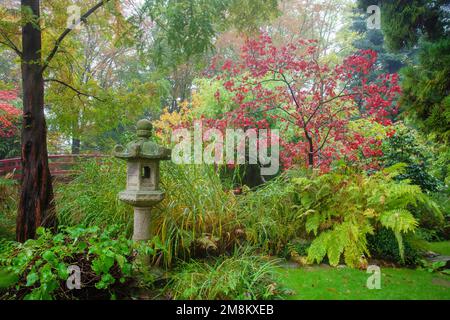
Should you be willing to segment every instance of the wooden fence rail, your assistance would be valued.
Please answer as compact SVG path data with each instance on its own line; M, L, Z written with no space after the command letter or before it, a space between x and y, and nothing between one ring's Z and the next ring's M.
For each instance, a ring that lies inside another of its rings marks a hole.
M70 176L77 173L74 167L80 159L91 158L104 158L104 155L96 154L87 154L73 155L49 155L49 166L51 173L51 175L55 177L60 176ZM14 179L20 179L22 172L22 167L21 158L12 158L10 159L6 159L0 160L0 177L10 174L13 175Z

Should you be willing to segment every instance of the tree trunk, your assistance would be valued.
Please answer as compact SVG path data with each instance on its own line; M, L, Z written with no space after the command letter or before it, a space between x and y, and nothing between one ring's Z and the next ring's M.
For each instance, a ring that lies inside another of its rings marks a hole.
M80 149L81 143L80 139L73 137L72 138L71 148L71 152L73 155L77 155L80 154Z
M312 169L314 166L314 147L312 138L310 137L308 133L305 133L309 148L308 153L308 159L307 161L308 167Z
M80 154L81 141L80 138L80 128L79 122L81 117L81 113L80 109L77 113L77 116L72 125L72 136L71 149L71 154L76 155ZM87 80L83 82L85 83L89 80Z
M23 48L22 67L23 102L22 151L22 165L23 171L22 176L20 200L17 219L16 236L17 240L21 242L35 237L36 229L40 226L52 228L56 227L56 220L53 199L53 193L51 177L49 169L46 136L46 125L44 113L44 83L42 71L42 63L41 50L42 42L40 29L35 27L30 21L22 29L22 44ZM37 20L40 15L40 0L21 0L22 8L30 8Z
M246 185L250 188L254 188L264 184L265 182L264 178L261 174L261 166L258 164L247 164L243 166L240 166L244 168L243 169L242 184Z

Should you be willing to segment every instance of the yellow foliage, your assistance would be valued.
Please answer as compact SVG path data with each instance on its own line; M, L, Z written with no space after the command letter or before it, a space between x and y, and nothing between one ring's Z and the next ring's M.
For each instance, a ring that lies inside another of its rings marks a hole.
M189 122L193 120L193 110L198 103L198 97L194 92L192 99L192 103L186 100L180 103L179 111L170 112L168 108L164 108L159 120L154 121L155 135L164 142L170 143L170 139L173 128L178 126L184 123Z

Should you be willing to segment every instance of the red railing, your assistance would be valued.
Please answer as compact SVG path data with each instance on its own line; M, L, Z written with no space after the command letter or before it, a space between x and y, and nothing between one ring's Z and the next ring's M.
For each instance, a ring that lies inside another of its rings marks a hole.
M84 154L80 155L49 155L49 165L52 176L70 176L78 172L73 168L77 163L79 159L84 158L101 158L105 157L104 155L94 154ZM10 159L0 160L0 176L4 176L10 174L16 179L20 179L22 170L21 158L12 158Z

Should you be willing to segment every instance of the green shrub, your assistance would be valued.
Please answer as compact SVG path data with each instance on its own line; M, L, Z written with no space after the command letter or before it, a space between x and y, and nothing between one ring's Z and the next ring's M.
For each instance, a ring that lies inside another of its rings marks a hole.
M418 239L425 241L438 241L440 240L439 233L439 232L440 231L431 229L419 227L416 231L415 234Z
M419 185L424 192L435 192L443 187L443 183L431 174L433 157L432 149L433 145L430 146L430 141L421 137L417 131L407 127L401 123L397 123L395 135L385 140L383 144L383 153L382 162L383 166L388 167L392 166L398 163L405 163L405 169L402 173L395 177L396 180L404 180L408 179L412 184Z
M5 299L29 299L36 300L85 298L90 299L122 296L128 292L132 274L132 264L134 255L133 248L146 254L154 253L152 247L134 243L126 238L118 226L110 226L103 231L98 227L88 227L76 226L61 228L60 232L54 235L45 229L39 228L37 232L38 236L36 240L29 240L22 244L15 242L3 242L0 252L0 284L4 287L0 291ZM69 290L65 284L69 276L68 266L78 266L80 269L82 289L78 290Z
M175 299L206 300L204 299L213 300L218 299L229 300L270 299L278 296L277 285L274 279L276 274L275 261L269 261L259 256L252 256L248 250L244 251L240 248L232 257L223 256L208 262L192 261L181 264L177 270L172 274L172 278L166 287L166 291L168 295Z
M442 221L439 219L437 224L435 219L432 220L433 224L432 223L433 229L436 233L435 237L432 239L433 241L447 239L445 240L450 240L450 185L447 185L445 190L439 193L432 194L431 196L434 201L439 204L439 205L442 210L444 216Z
M385 228L381 228L373 234L369 234L367 238L368 240L368 248L370 253L372 257L394 262L401 264L413 265L417 264L420 260L420 255L419 251L413 244L410 240L410 237L405 237L404 246L404 258L403 262L398 249L398 243L396 238L392 230Z

